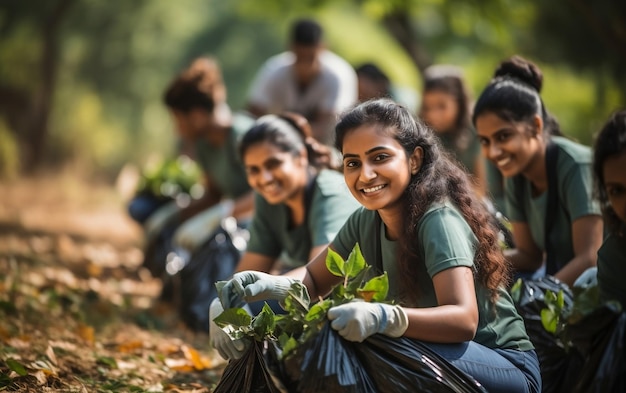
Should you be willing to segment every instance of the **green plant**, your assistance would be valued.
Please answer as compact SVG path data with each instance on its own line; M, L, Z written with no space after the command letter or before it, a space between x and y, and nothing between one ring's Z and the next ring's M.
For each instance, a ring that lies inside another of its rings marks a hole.
M350 302L357 299L364 301L384 302L388 294L389 286L387 273L372 277L371 268L366 262L357 243L346 260L329 248L325 264L329 271L334 275L342 278L342 282L334 287L329 296L311 305L306 288L300 283L293 284L282 305L287 313L276 315L266 303L261 312L256 316L250 316L243 308L233 308L226 310L215 319L215 323L219 326L234 339L246 337L259 341L267 339L277 341L285 357L300 345L316 335L327 320L326 314L331 307ZM225 283L220 281L217 285L220 292Z

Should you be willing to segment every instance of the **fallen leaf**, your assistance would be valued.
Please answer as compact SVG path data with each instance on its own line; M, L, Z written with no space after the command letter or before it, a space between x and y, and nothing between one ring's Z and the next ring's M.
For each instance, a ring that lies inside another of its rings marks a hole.
M94 334L94 328L91 326L80 323L77 329L77 333L79 337L80 337L90 345L93 345L95 341Z

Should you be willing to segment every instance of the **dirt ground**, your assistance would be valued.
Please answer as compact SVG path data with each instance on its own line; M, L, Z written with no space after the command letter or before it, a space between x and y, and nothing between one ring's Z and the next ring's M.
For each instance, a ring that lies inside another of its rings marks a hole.
M9 182L0 180L0 391L39 392L210 392L220 378L224 363L208 345L208 334L189 332L178 318L174 306L158 301L161 284L142 267L142 229L126 215L125 204L129 194L129 186L122 181L115 186L82 181L68 175L56 175Z

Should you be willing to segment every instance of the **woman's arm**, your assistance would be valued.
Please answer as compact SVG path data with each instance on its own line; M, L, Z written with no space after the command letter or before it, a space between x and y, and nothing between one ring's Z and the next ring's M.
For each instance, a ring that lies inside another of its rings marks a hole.
M574 282L587 268L596 266L597 260L597 253L602 244L603 238L603 222L601 216L593 215L588 215L576 219L572 224L572 237L575 256L560 271L555 274L556 278L572 286Z
M319 253L306 265L288 272L285 275L289 277L299 279L307 288L311 300L314 301L320 297L326 296L334 286L341 282L341 278L336 276L329 272L326 266L326 259L328 247L324 247L322 251Z
M504 250L505 257L510 262L514 269L522 271L534 271L541 267L543 259L543 253L535 243L532 237L529 225L525 222L511 222L514 241L516 248Z
M254 212L254 193L251 189L250 191L240 196L234 200L234 204L232 214L232 216L238 219L251 217Z
M433 342L444 343L456 343L470 340L474 338L478 325L479 316L474 284L474 276L471 268L462 266L445 269L433 277L433 283L439 306L427 308L403 308L408 317L409 325L404 335L411 338Z
M275 258L269 257L261 254L250 252L245 252L238 264L234 272L249 270L259 271L269 273L273 266L275 262Z

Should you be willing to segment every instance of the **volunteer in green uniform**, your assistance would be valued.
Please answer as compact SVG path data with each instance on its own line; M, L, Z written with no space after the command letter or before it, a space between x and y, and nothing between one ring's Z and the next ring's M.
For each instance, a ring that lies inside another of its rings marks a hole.
M358 241L369 264L388 270L394 304L375 303L356 301L331 308L327 313L332 328L349 341L360 342L377 333L395 337L404 336L420 340L479 382L490 392L539 392L541 388L538 360L526 333L524 324L505 289L509 277L507 265L497 243L497 234L483 205L475 195L464 172L443 155L433 133L404 107L385 98L361 104L343 116L336 128L336 146L343 154L344 179L351 193L364 206L354 212L329 246L345 259ZM326 249L305 266L279 277L252 271L238 272L223 288L219 298L226 307L260 299L283 299L293 283L300 281L307 287L311 300L326 295L341 279L330 273L325 265ZM220 343L232 357L240 356L246 342L230 341Z
M238 140L252 126L254 119L242 113L232 113L226 102L226 92L218 65L212 58L198 58L172 81L165 92L164 101L175 121L181 138L192 143L195 148L195 159L202 168L205 176L205 192L201 199L194 200L187 206L182 206L178 203L172 203L159 211L146 222L147 231L151 232L166 225L183 222L176 231L173 238L174 244L193 252L208 239L218 227L222 219L229 216L235 217L240 224L250 220L253 212L253 193L246 180L245 171L237 153Z
M570 285L588 268L596 265L597 251L602 242L603 226L599 206L592 196L591 152L589 148L562 137L553 136L558 125L545 108L539 94L542 82L529 62L525 63L517 56L514 61L504 61L477 101L474 109L473 120L486 157L494 163L505 178L506 213L511 222L515 248L504 251L506 256L518 272L527 273L526 277L537 277L547 273ZM549 200L548 195L553 195L554 207L548 208Z
M479 142L472 127L470 97L460 68L454 66L441 64L428 67L424 72L424 84L419 116L427 125L431 127L442 143L445 150L452 154L472 177L475 187L480 196L485 195L487 186L486 163L481 154Z
M596 138L594 154L594 170L596 191L600 201L608 235L598 252L597 273L598 284L602 300L618 300L624 308L626 304L626 283L624 279L626 275L626 173L626 165L626 110L622 110L613 114L604 126Z
M255 202L255 214L249 227L250 239L246 251L240 261L236 270L254 270L264 272L277 271L282 272L304 265L326 248L358 204L347 189L341 173L328 167L332 159L332 151L312 138L309 122L303 117L294 113L286 113L281 115L268 115L261 117L242 139L239 150L244 163L249 184L256 191ZM218 300L211 305L211 320L222 312L220 304ZM264 303L250 304L251 312L256 315ZM274 302L269 304L279 313L283 310ZM211 329L213 337L221 332L220 328Z

